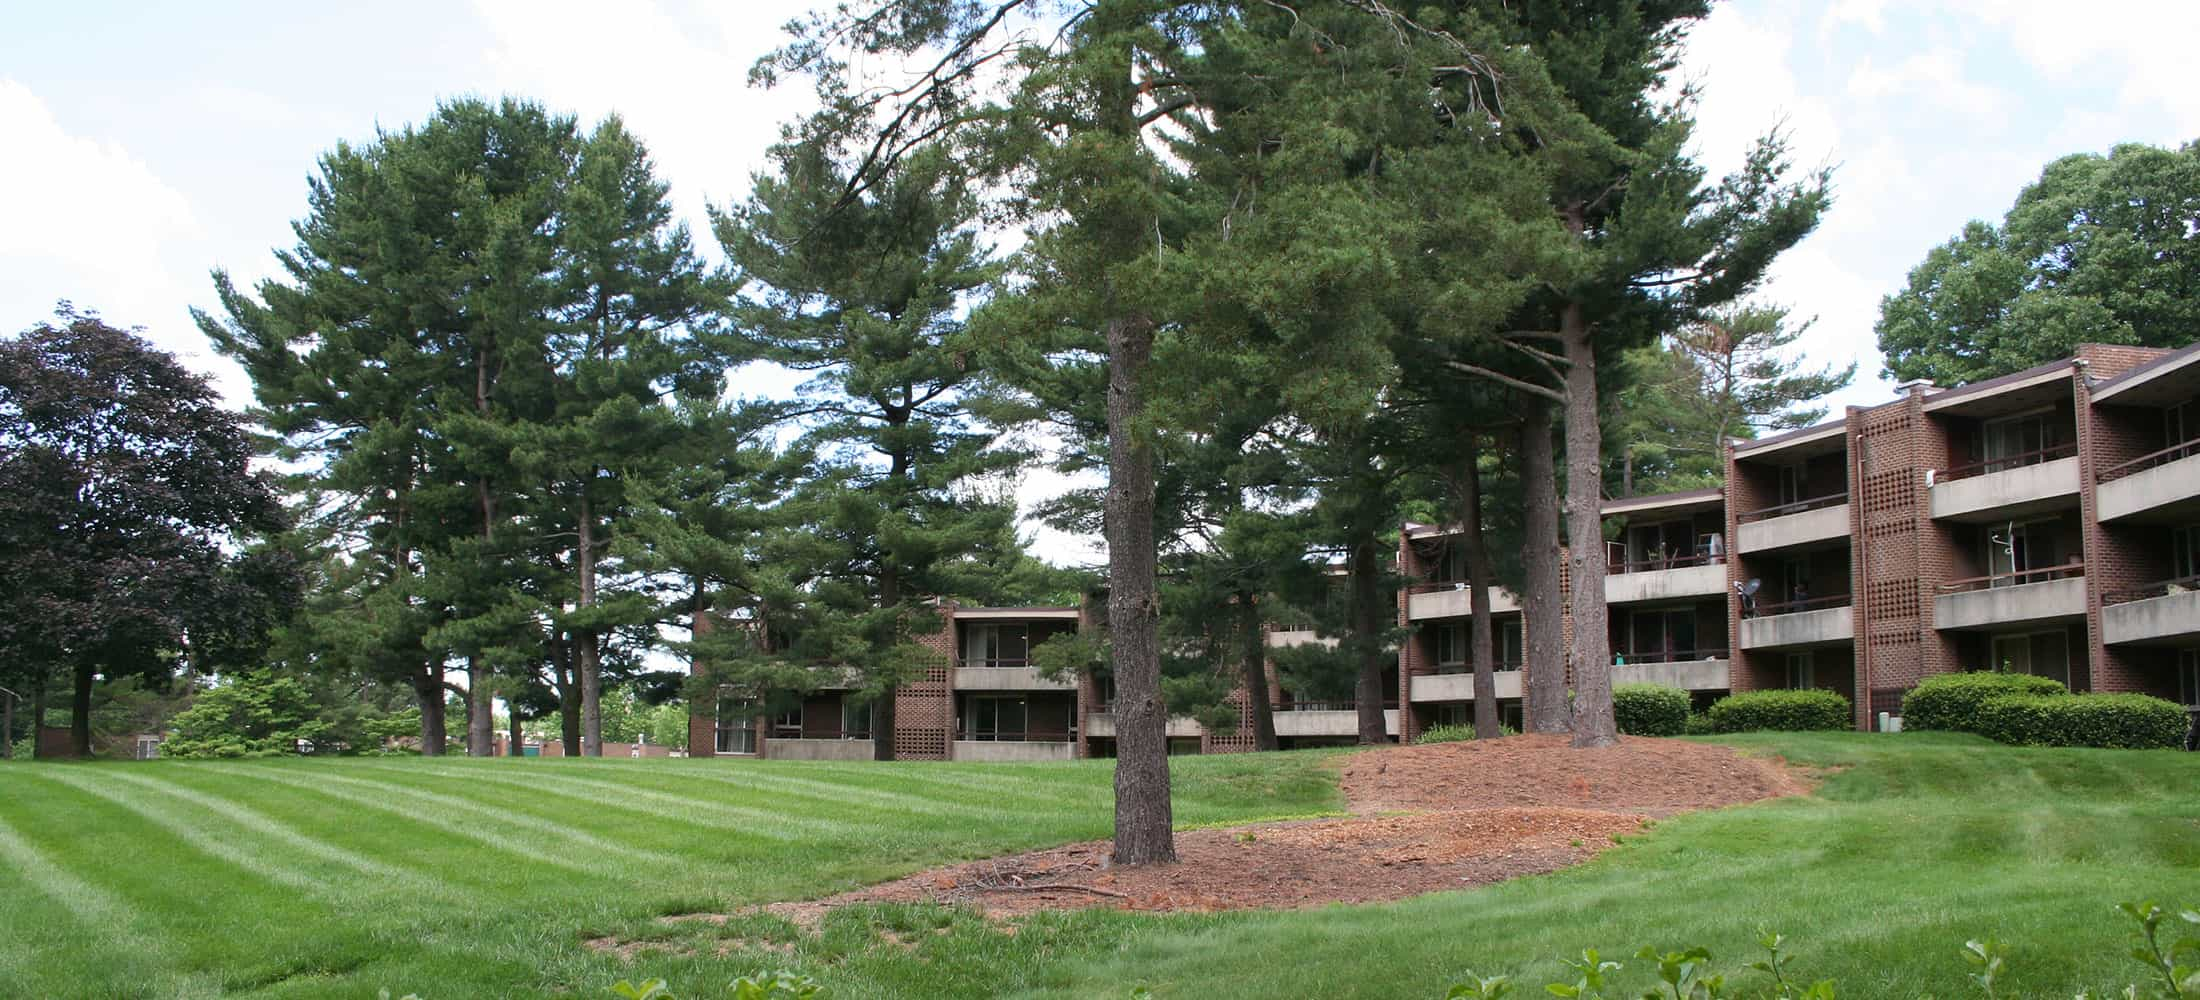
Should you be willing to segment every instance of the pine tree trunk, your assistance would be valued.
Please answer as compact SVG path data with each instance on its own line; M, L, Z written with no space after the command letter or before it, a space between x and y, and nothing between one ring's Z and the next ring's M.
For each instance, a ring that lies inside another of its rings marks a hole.
M1463 497L1462 540L1469 586L1474 727L1477 739L1495 739L1502 733L1496 701L1493 626L1489 594L1492 577L1483 531L1483 507L1479 477L1477 436L1469 434L1466 441L1460 477Z
M491 672L477 656L468 659L468 752L470 756L485 757L494 755L494 733L493 704L490 692Z
M1572 721L1568 700L1561 617L1559 526L1555 456L1552 446L1551 405L1539 397L1522 399L1525 417L1521 426L1521 470L1524 492L1524 555L1526 592L1523 596L1526 698L1525 723L1528 731L1542 733L1570 732Z
M436 757L445 755L447 747L446 694L442 667L440 661L432 660L423 665L422 671L414 675L415 694L420 704L422 729L420 751L423 756Z
M560 736L563 754L568 757L579 757L582 751L580 715L581 698L574 668L574 643L570 633L559 633L553 637L551 649L554 681L560 703Z
M91 663L80 663L74 670L71 712L71 741L72 755L78 759L89 759L92 754L90 719L91 703L96 670Z
M507 755L511 757L524 757L525 734L516 699L508 700L509 718L509 739Z
M1166 733L1167 714L1160 692L1154 457L1141 425L1146 380L1156 334L1151 319L1134 314L1109 321L1105 333L1109 357L1106 403L1109 461L1104 523L1109 562L1109 630L1117 689L1117 750L1113 863L1124 866L1175 862Z
M1572 744L1577 747L1602 747L1617 743L1610 673L1609 634L1602 582L1608 571L1601 512L1601 432L1594 346L1581 304L1569 301L1561 310L1560 331L1568 366L1566 416L1568 483L1567 511L1573 624L1572 664L1575 695Z
M581 707L581 752L583 756L600 757L602 753L600 650L597 635L590 629L574 633L576 664L579 675ZM577 522L576 560L579 579L577 606L584 613L596 604L596 573L592 510L586 495L588 484L583 483ZM591 467L588 479L593 480L595 470Z
M1388 663L1379 637L1389 629L1387 610L1394 614L1395 598L1384 602L1381 586L1381 548L1372 538L1363 538L1353 544L1350 557L1349 576L1352 629L1351 641L1357 650L1360 663L1355 688L1358 744L1376 745L1388 743L1388 729L1385 715L1383 677Z
M1252 719L1254 750L1259 751L1272 751L1279 748L1268 687L1266 640L1262 627L1261 612L1254 594L1248 591L1241 591L1236 594L1239 606L1242 667L1242 682L1246 690L1247 707Z

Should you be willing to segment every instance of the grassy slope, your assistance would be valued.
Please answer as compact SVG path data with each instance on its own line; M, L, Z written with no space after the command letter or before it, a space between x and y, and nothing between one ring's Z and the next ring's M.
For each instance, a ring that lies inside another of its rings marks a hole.
M1119 996L1139 982L1163 996L1434 996L1464 968L1556 979L1560 953L1697 943L1742 960L1760 923L1788 932L1807 975L1839 977L1845 996L1968 995L1956 949L1965 938L1993 935L2013 944L2017 995L2062 995L2132 974L2114 901L2141 896L2200 905L2200 756L2159 753L2013 750L1963 738L1913 735L1896 738L1843 735L1735 739L1810 764L1847 766L1811 798L1674 818L1588 866L1553 876L1385 906L1277 914L1153 917L1098 912L1037 918L1010 936L966 915L919 906L836 912L818 938L801 938L774 918L661 927L653 915L823 894L932 864L1106 834L1109 772L1104 761L1063 765L880 765L780 762L366 761L0 767L0 996L181 995L372 996L379 987L430 997L541 995L566 989L591 998L618 977L667 976L685 997L710 996L736 974L781 966L818 975L840 996ZM1178 819L1192 825L1332 808L1336 800L1321 754L1177 758ZM630 966L577 945L594 933L664 939ZM917 942L915 956L878 932Z

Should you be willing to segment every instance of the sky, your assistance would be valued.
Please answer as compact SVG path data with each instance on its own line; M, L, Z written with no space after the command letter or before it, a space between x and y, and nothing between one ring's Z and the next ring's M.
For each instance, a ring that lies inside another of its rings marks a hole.
M762 91L747 84L748 68L810 3L529 0L342 5L254 2L155 5L86 1L18 6L0 18L0 330L20 330L47 318L60 298L147 333L244 405L250 392L239 370L209 350L188 312L214 305L209 272L224 268L245 287L274 273L273 249L289 246L318 154L430 116L439 100L463 95L528 97L591 122L616 111L650 147L679 210L712 254L704 207L739 200L780 124L808 105L801 87ZM1997 220L2049 160L2130 141L2177 146L2200 135L2200 91L2187 80L2190 40L2200 36L2200 4L2185 0L2095 0L2078 10L2062 0L1728 0L1692 32L1681 76L1699 87L1697 153L1715 175L1735 166L1756 135L1784 127L1799 166L1831 166L1836 199L1821 228L1779 261L1761 298L1816 320L1797 348L1809 365L1858 365L1857 382L1829 403L1869 405L1889 397L1872 331L1882 297L1901 288L1908 270L1972 219ZM1096 559L1094 543L1033 527L1038 554L1060 563ZM785 393L787 374L753 368L735 373L737 393ZM1034 474L1019 491L1027 503L1061 487L1059 478Z

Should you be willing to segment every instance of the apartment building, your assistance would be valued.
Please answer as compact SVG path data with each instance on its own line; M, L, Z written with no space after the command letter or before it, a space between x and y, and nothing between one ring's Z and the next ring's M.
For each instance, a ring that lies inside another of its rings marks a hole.
M1683 688L1706 700L1726 691L1819 687L1847 694L1864 729L1927 675L1995 667L2050 676L2080 691L2133 691L2200 704L2200 345L2176 351L2084 344L2076 357L1954 389L1911 383L1889 404L1851 408L1837 421L1728 447L1724 488L1608 501L1603 513L1616 523L1605 582L1616 683L1645 679ZM1400 594L1400 622L1417 627L1400 654L1400 681L1410 705L1404 734L1470 716L1473 695L1462 653L1467 599L1443 529L1408 524L1401 539L1400 571L1417 580ZM1510 594L1492 599L1499 618L1498 697L1507 721L1517 719L1522 676L1511 636L1524 628ZM1570 642L1572 622L1563 614L1556 626Z

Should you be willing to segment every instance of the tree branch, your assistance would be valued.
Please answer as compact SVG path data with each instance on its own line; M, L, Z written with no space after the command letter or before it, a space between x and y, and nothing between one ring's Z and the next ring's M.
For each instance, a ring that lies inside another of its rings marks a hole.
M1443 363L1448 367L1468 374L1492 380L1519 390L1546 398L1562 404L1568 400L1563 392L1548 387L1512 377L1489 369L1462 362L1448 360Z

